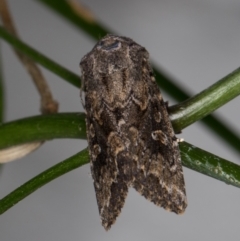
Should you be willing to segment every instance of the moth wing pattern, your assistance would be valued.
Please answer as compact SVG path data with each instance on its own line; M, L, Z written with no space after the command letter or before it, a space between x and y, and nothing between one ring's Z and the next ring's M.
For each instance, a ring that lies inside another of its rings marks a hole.
M148 80L149 92L150 96L148 106L146 110L145 116L142 120L142 124L139 130L148 130L139 132L138 141L137 145L143 151L139 152L138 160L139 162L136 177L133 183L134 188L147 199L151 201L155 204L175 213L180 214L184 212L187 206L187 202L183 172L178 144L178 140L175 136L168 114L166 104L163 100L158 87L152 76L152 79L146 76L142 78ZM143 62L143 76L149 73L149 71L144 71L144 69L150 69L147 62L145 68Z
M128 185L126 181L126 175L123 174L123 168L120 162L124 162L118 154L117 156L116 149L117 147L114 145L119 145L119 143L114 143L114 135L112 138L112 146L109 146L109 138L107 138L105 133L102 130L102 126L97 122L91 116L87 116L86 122L87 122L89 150L90 156L91 171L94 182L94 187L95 189L99 212L102 222L102 224L107 231L115 221L121 210L124 204L128 191Z
M85 110L91 169L99 211L104 228L108 230L115 221L123 206L128 192L128 187L133 187L146 198L155 204L178 214L183 213L187 205L184 180L178 144L168 114L167 109L155 80L152 69L149 63L149 55L145 48L128 38L111 35L107 35L99 41L89 53L83 57L80 63L85 96L84 105Z

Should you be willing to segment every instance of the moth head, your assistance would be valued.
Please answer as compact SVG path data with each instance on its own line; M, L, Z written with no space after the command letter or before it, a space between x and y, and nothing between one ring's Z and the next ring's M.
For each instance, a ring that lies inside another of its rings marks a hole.
M80 65L82 70L87 69L92 71L93 76L105 76L115 74L116 72L120 72L125 69L129 69L136 70L140 69L141 64L142 60L148 61L149 55L145 48L135 42L131 39L126 37L117 36L117 35L108 34L100 40L97 43L89 53L82 58Z
M105 51L109 53L109 52L113 52L118 50L122 47L122 43L116 38L106 38L101 40L97 43L96 48L101 51Z

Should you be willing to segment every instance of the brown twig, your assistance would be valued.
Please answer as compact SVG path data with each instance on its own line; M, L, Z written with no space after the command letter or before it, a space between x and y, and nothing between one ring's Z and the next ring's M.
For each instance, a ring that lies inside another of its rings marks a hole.
M41 71L35 63L29 58L17 50L15 48L14 51L26 69L29 73L40 95L41 99L41 105L40 110L42 114L49 114L58 112L58 104L53 98L51 92L47 83ZM23 157L32 152L42 145L45 142L32 142L34 143L29 143L21 145L16 146L2 150L0 150L0 163L4 163L12 161ZM15 27L6 1L4 0L0 0L0 16L2 20L4 27L14 36L18 37L18 35Z
M88 22L91 23L95 23L95 17L93 13L85 6L79 2L75 0L67 0L67 2L74 12L83 18Z
M32 78L34 82L41 97L41 113L44 114L56 113L58 110L58 104L53 98L51 92L47 83L41 71L35 63L29 58L17 50L15 48L14 50L16 54L27 70ZM0 14L4 27L13 35L17 37L18 37L18 35L16 30L6 1L4 0L0 0Z

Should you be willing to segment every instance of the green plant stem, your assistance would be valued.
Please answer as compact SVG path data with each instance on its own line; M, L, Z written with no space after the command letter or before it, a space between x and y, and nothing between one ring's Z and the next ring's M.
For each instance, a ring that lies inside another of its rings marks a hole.
M180 146L182 161L183 165L189 168L197 171L221 181L234 186L240 187L240 166L237 165L200 149L185 142L181 142ZM84 150L71 157L56 165L43 172L37 176L27 182L0 200L0 214L5 212L20 201L44 185L58 177L89 162L89 158L87 149Z
M96 40L102 37L108 33L115 33L111 29L107 29L106 27L95 21L94 23L88 21L83 17L74 12L66 0L54 0L50 1L46 0L36 0L44 4L56 12L69 21L77 27L82 31L83 31ZM202 123L207 126L210 130L216 134L224 141L237 151L239 154L240 152L240 137L236 133L236 132L226 125L226 123L220 117L216 115L209 115L202 119ZM172 97L179 102L183 101L187 99L192 95L184 90L178 83L180 81L174 81L168 77L168 75L161 70L161 71L153 65L156 79L162 90L166 91Z
M57 138L79 138L86 139L85 115L80 113L62 113L60 114L53 114L36 116L22 119L6 123L0 126L0 149L6 148L12 146L35 141L40 141L49 140Z
M87 163L88 163L88 153L87 149L85 149L80 152L62 162L61 162L45 171L38 175L21 186L0 200L0 214L4 213L6 211L12 207L20 201L41 187L46 184L50 182L60 176Z
M169 111L171 114L171 118L172 122L175 127L175 131L178 132L200 119L211 113L218 108L231 100L236 97L240 94L240 68L239 68L208 88L195 96L184 101L179 104L169 107Z
M80 77L72 72L68 70L64 67L55 62L47 57L36 50L32 48L14 36L8 33L9 32L3 28L5 27L0 26L0 37L10 44L15 48L21 52L25 54L33 60L38 63L67 81L77 87L80 87Z
M182 163L184 166L203 174L224 182L227 184L235 186L240 188L240 166L234 163L230 162L226 160L194 146L186 142L180 142L179 145L181 153Z

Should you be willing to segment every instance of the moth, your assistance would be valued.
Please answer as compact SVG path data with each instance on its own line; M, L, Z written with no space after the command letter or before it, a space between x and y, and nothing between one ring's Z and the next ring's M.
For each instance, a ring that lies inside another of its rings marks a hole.
M167 106L163 99L155 80L154 74L149 62L149 54L146 49L129 38L109 34L103 38L94 46L92 50L83 57L80 63L82 75L82 91L84 91L83 103L86 113L87 136L89 147L90 163L98 207L103 227L108 230L115 221L120 213L125 201L129 187L133 187L143 196L155 204L178 214L183 213L187 205L186 193L178 143L168 115Z

